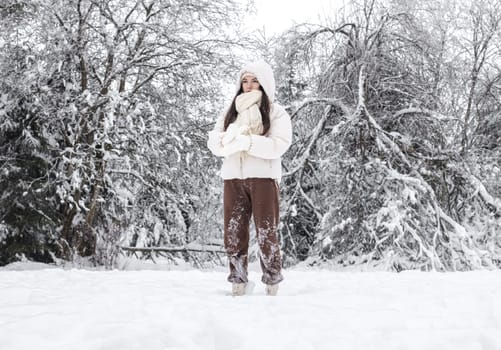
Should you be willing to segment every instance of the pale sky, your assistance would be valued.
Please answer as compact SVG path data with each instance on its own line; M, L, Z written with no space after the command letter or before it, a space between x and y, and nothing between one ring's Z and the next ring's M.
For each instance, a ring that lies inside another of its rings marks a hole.
M264 27L267 35L279 34L283 31L287 29L295 23L307 22L316 23L320 23L320 18L324 17L326 13L331 13L343 5L344 0L254 0L257 11L257 15L249 15L246 22L248 26L261 29Z
M265 33L267 37L280 34L295 24L307 22L310 23L321 23L321 18L328 17L333 17L332 15L336 10L344 5L345 0L254 0L254 2L257 13L246 15L244 21L245 27L250 30L265 29ZM232 82L223 87L224 95L228 99L224 102L229 104L234 95L235 83ZM239 53L248 61L252 61L262 57L256 56L251 52ZM247 3L247 0L237 0L243 4Z

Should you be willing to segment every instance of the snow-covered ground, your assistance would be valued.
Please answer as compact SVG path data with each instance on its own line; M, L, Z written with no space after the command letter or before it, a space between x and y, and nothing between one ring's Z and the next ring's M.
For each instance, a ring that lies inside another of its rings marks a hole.
M265 296L257 266L249 276L257 283L252 294L235 298L229 294L230 286L225 280L226 272L217 269L209 271L185 270L97 271L49 268L14 271L0 268L0 349L14 350L140 349L218 349L279 350L340 349L415 349L454 350L501 349L501 271L483 271L456 273L405 272L399 273L369 272L339 272L323 270L286 270L278 297Z

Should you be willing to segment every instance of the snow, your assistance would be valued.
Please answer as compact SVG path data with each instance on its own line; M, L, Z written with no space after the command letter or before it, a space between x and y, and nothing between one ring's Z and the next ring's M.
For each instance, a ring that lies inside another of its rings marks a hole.
M192 269L174 270L157 265L164 270L106 271L52 268L37 263L28 269L22 265L11 265L0 269L0 349L65 349L191 349L253 349L293 349L376 349L442 349L501 349L501 270L447 273L408 271L399 273L379 272L353 272L299 268L285 270L278 297L266 296L260 280L259 266L251 265L250 279L257 283L251 295L231 297L225 269L197 270Z

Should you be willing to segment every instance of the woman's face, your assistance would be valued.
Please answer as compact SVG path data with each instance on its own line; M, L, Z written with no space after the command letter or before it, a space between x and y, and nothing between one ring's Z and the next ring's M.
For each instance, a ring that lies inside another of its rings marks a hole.
M242 79L242 89L244 93L249 92L253 90L259 90L260 86L260 85L256 77L251 75L245 75Z

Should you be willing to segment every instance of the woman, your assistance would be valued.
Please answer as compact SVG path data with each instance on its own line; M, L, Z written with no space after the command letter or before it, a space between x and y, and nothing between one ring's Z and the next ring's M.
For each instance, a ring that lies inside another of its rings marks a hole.
M279 223L279 184L281 176L281 157L291 145L292 131L290 118L284 108L274 102L275 83L271 67L265 62L261 60L247 65L238 73L237 92L229 108L217 121L214 129L209 134L208 147L214 155L224 157L221 173L224 183L224 241L229 260L230 273L227 280L232 283L232 295L243 295L248 281L247 274L250 219L253 215L260 252L260 261L263 274L262 281L266 286L266 294L277 295L278 285L282 280L280 248L277 236L277 230Z

